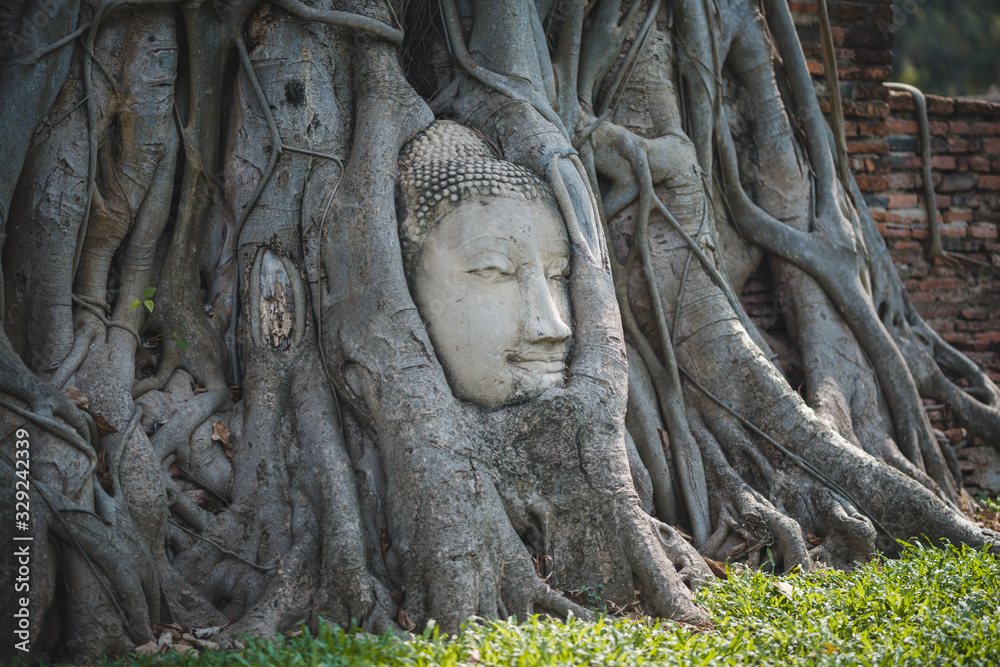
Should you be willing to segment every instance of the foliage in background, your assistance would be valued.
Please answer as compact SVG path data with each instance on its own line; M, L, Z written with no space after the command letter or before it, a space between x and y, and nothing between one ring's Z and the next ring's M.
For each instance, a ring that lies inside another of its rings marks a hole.
M913 85L928 93L951 97L992 95L1000 97L1000 4L995 0L965 0L961 3L950 0L894 0L895 60L893 80Z
M1000 560L983 552L953 548L942 550L908 545L901 560L876 560L849 573L829 570L774 578L752 570L717 583L699 594L699 602L709 610L718 628L713 632L698 632L668 621L655 624L607 616L592 624L573 620L564 624L535 616L522 624L494 621L468 626L455 638L441 638L434 628L407 640L390 634L378 636L322 625L317 636L288 637L277 643L252 638L241 651L222 653L189 651L106 663L106 667L165 665L362 665L401 664L417 666L498 665L729 665L752 664L811 665L995 665L1000 658Z

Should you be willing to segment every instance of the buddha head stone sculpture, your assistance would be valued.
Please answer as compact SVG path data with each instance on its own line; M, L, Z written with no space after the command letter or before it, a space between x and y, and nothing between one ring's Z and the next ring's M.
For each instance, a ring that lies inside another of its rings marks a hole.
M410 289L455 397L492 409L528 400L551 388L562 386L571 333L568 294L565 279L569 265L569 244L564 222L549 188L529 170L497 158L490 147L473 131L452 121L437 121L411 143L400 157L405 168L397 185L397 209L406 274Z

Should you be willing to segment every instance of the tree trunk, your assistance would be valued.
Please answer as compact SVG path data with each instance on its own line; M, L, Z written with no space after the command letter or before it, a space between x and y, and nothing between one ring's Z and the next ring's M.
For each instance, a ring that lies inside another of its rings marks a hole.
M842 181L785 2L642 0L372 3L355 0L53 2L26 0L2 26L17 38L0 52L2 272L0 351L0 469L6 489L29 488L26 497L4 492L3 522L31 548L27 625L18 657L90 661L146 644L164 623L263 636L320 619L378 632L436 622L452 633L470 616L591 615L579 591L599 594L614 610L638 601L648 614L711 626L689 591L711 576L704 557L780 569L849 566L912 537L1000 549L1000 538L964 516L969 502L949 448L936 442L919 401L922 395L949 403L970 430L998 442L1000 392L981 370L942 341L916 316L852 180ZM406 279L397 180L414 166L403 150L438 117L472 128L493 158L536 173L567 227L572 341L563 384L524 401L489 408L456 398ZM754 266L770 261L806 385L797 394L735 297ZM956 388L941 370L968 378L983 401Z

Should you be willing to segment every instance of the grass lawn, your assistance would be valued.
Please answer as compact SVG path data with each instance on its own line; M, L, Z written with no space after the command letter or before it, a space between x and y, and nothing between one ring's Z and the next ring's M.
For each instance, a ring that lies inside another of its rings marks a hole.
M717 582L698 594L698 601L710 611L717 627L713 632L698 632L671 622L643 622L606 616L591 624L574 620L564 623L534 616L521 623L491 621L470 625L456 637L441 638L433 628L418 636L371 635L323 625L317 636L286 637L278 641L248 640L243 650L227 652L189 651L183 655L170 650L161 655L133 657L106 665L446 665L739 665L746 664L805 665L1000 665L1000 559L969 549L938 550L910 545L900 560L879 559L850 573L831 571L773 577L750 570Z

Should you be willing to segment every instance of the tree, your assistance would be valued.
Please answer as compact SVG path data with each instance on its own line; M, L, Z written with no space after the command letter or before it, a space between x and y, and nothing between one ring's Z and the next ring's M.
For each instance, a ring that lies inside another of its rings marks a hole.
M149 640L158 621L263 634L319 618L374 630L436 621L451 631L470 615L590 614L558 592L588 587L616 605L640 601L649 613L707 625L687 589L709 575L703 556L783 568L847 565L910 536L997 548L998 536L967 520L955 456L934 438L919 396L945 394L970 431L1000 445L1000 391L983 372L930 331L913 309L821 114L785 2L553 2L167 1L27 2L15 6L0 84L4 132L2 172L4 334L0 354L4 484L15 487L19 428L30 434L31 638L37 650L54 646L78 658L122 652ZM507 160L527 167L551 185L573 242L569 279L574 331L567 383L526 403L487 410L454 398L404 280L394 201L401 149L437 116L474 128ZM775 354L735 297L753 268L766 259L773 266L798 348ZM803 396L791 388L777 359L805 374ZM970 392L955 391L953 377L967 378Z
M998 83L997 61L998 57L997 44L1000 37L1000 14L994 4L987 2L964 3L960 5L932 0L894 1L895 52L898 65L893 80L913 85L927 92L947 96L979 96L988 94L990 87Z

